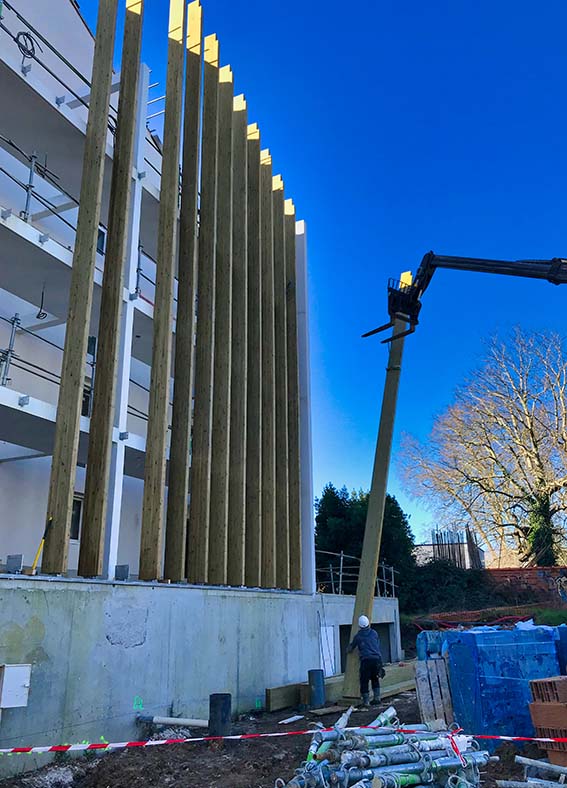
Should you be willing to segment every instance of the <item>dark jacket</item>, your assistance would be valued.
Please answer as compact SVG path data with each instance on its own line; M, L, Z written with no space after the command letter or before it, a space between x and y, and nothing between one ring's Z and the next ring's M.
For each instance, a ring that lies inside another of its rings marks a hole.
M348 652L352 652L357 647L359 651L360 660L373 659L378 659L382 663L382 657L380 649L379 637L375 631L369 626L358 631L348 648Z

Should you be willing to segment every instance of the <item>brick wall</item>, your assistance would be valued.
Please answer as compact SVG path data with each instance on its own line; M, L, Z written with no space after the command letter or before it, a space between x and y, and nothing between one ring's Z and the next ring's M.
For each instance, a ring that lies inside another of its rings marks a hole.
M504 585L519 591L530 591L534 596L534 601L547 601L551 603L567 603L567 567L532 567L528 568L516 568L486 569L487 573L495 583Z

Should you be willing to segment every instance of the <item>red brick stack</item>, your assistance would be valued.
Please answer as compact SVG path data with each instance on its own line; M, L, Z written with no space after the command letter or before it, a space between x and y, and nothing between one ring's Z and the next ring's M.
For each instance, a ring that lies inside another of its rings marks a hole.
M537 738L567 738L567 676L559 676L530 682L533 701L530 705L530 712ZM540 749L546 750L549 762L563 766L567 766L567 742L548 742L539 744Z

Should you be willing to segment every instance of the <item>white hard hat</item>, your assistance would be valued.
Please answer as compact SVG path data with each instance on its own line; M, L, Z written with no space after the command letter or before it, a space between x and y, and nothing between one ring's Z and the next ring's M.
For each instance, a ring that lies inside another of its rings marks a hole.
M369 618L365 615L361 615L358 620L359 627L361 628L365 628L369 627L370 623Z

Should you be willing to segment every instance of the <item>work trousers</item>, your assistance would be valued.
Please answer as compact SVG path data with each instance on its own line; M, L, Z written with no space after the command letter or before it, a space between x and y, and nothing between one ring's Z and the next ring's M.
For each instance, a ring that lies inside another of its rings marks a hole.
M373 659L360 659L360 670L359 674L360 678L360 692L362 696L368 693L369 689L368 685L370 681L371 683L373 691L378 691L380 686L379 679L379 673L382 666L382 663L380 659L375 658Z

